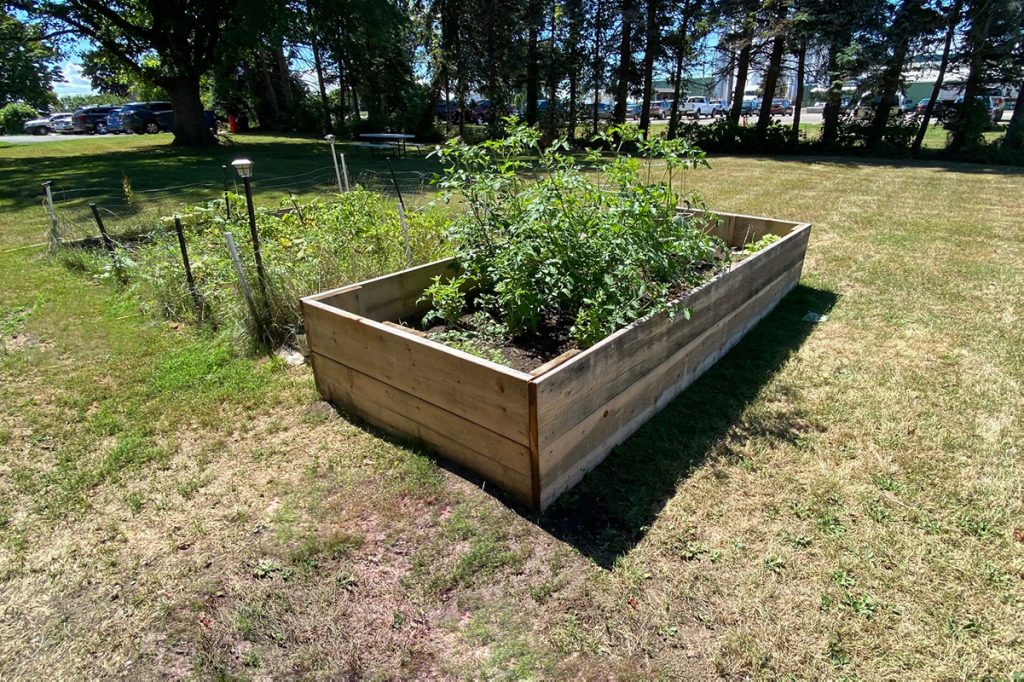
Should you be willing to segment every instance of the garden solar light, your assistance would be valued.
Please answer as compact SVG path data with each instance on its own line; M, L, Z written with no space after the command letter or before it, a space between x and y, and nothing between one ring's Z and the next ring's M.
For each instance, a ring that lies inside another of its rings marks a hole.
M336 137L332 134L327 134L324 139L328 141L329 142L333 143Z
M252 178L252 172L253 162L247 159L237 159L232 162L232 165L238 173L241 178Z

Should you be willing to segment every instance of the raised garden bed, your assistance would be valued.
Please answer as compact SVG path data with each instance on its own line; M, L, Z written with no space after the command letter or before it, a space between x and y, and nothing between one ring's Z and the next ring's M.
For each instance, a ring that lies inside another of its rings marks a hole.
M302 306L316 384L324 398L387 430L423 441L444 455L501 487L524 505L543 510L726 353L799 282L811 225L721 212L722 220L713 233L735 249L771 233L781 238L679 299L691 312L690 318L660 314L626 326L584 351L568 353L528 373L509 368L429 340L418 330L397 323L424 313L421 295L434 277L456 268L451 258L302 299Z

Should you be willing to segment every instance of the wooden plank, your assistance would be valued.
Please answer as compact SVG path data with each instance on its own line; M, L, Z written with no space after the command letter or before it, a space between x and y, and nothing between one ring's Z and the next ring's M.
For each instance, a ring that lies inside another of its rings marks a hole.
M615 446L627 438L725 354L799 282L802 262L794 265L742 305L729 312L711 327L663 362L654 370L602 405L558 439L540 450L541 509L545 508L562 492L573 486L590 470L599 464Z
M381 323L389 328L397 330L403 333L411 334L418 337L423 338L427 338L427 332L407 326L396 322L386 320Z
M582 349L571 349L534 369L530 373L531 376L536 377L540 376L550 371L580 353Z
M367 421L398 435L419 439L450 459L492 481L524 503L533 506L533 485L531 477L531 454L529 449L467 420L316 353L311 356L320 389L328 400L350 410Z
M391 329L382 324L324 304L318 301L306 299L302 303L308 342L312 351L465 418L528 447L530 428L528 387L529 375L473 356L424 338Z
M665 359L707 330L730 310L740 305L786 270L803 261L810 228L800 229L739 264L681 299L681 304L692 309L691 320L671 319L663 314L629 325L534 381L538 383L538 431L541 450L611 398L656 367Z
M307 298L360 315L376 321L390 320L394 321L423 312L430 306L425 302L418 302L425 290L436 276L453 275L458 272L454 259L449 258L437 261L330 291Z

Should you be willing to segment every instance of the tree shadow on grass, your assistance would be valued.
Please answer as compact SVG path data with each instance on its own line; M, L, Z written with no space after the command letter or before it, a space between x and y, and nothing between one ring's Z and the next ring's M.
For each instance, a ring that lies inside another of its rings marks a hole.
M823 315L831 310L838 298L836 293L799 285L733 349L622 445L617 448L573 489L564 494L537 520L540 526L563 541L569 543L602 567L611 568L617 558L629 552L640 540L683 480L704 463L710 452L740 420L744 411L813 330L814 323L801 320L809 310ZM794 439L799 435L800 415L791 415L791 420L756 425L759 431L769 431L775 438Z

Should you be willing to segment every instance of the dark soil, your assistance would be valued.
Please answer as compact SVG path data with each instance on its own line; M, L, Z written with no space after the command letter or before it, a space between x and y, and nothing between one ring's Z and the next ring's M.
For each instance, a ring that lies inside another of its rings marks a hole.
M500 355L500 364L510 368L529 373L546 363L569 351L579 349L579 345L569 334L573 320L568 317L552 316L543 321L536 332L527 333L498 343L476 339L469 347L465 344L458 346L460 350L492 360L498 360L494 353ZM473 333L473 310L464 315L456 325L437 324L424 330L428 338L450 346L448 334L452 332ZM727 263L736 263L751 255L742 249L730 249ZM708 266L704 282L711 280L721 272L723 268ZM695 288L681 284L672 294L672 298L680 297ZM423 329L420 320L407 320L403 322L416 329Z
M553 319L544 321L536 332L524 334L498 344L481 341L477 344L481 351L497 351L502 359L502 364L510 368L529 373L549 361L571 350L579 349L578 343L568 335L572 322L568 319ZM445 341L437 338L450 331L463 331L472 329L472 314L468 313L462 317L457 325L438 324L425 330L428 338ZM486 357L486 353L473 353ZM461 347L468 352L474 352L467 348Z

